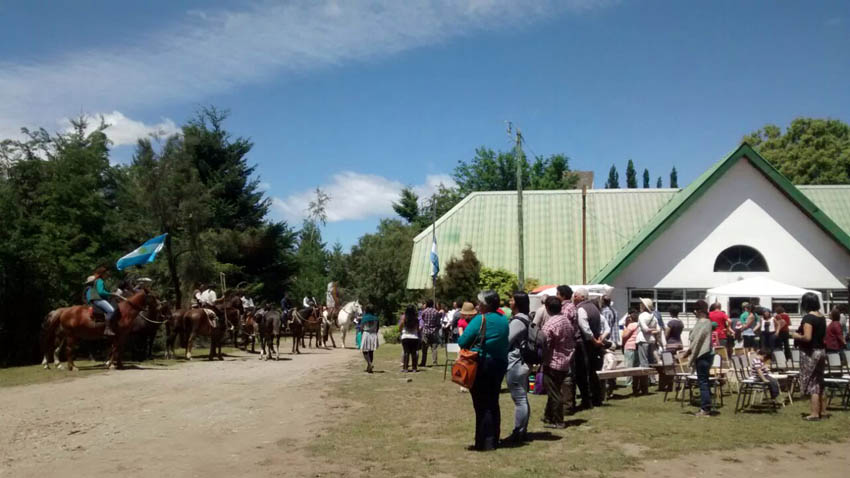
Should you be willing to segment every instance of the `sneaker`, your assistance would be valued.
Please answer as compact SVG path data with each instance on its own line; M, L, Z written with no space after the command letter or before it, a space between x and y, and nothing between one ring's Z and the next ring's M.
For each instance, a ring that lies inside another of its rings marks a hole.
M694 414L694 416L699 417L710 417L711 415L711 413L707 411L700 409L699 411Z
M555 429L564 429L566 428L566 424L562 422L560 423L550 423L544 424L544 428Z

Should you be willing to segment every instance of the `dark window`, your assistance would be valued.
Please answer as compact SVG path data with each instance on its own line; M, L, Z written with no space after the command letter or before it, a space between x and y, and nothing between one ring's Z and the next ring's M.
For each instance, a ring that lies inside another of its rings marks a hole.
M749 246L737 245L729 248L720 253L715 261L714 268L714 272L768 272L769 270L766 262L762 254L755 249Z

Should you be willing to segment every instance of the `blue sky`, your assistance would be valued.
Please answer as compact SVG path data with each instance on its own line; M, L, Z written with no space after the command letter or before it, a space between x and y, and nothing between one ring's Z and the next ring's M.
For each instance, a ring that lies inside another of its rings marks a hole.
M392 212L390 204L402 185L412 185L424 195L449 177L458 160L470 160L476 147L510 148L504 122L509 119L522 129L531 154L567 153L574 169L593 169L601 188L611 164L617 164L622 180L628 158L665 181L674 164L684 185L737 145L743 135L769 122L784 126L797 116L834 117L850 123L850 6L845 2L716 1L712 2L575 0L524 2L504 0L401 2L388 0L372 2L54 2L0 2L0 137L14 136L21 125L61 130L67 117L81 114L104 115L111 124L115 161L128 161L137 136L172 132L201 105L212 104L232 111L227 127L236 135L250 137L256 145L250 156L274 204L271 217L299 224L311 192L318 185L332 194L325 240L349 246Z

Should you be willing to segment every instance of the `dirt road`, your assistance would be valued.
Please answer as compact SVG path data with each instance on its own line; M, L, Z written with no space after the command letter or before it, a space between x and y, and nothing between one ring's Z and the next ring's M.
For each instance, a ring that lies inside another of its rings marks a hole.
M313 469L302 448L329 424L326 411L329 407L345 408L345 404L334 404L333 397L326 396L327 384L343 375L349 362L360 358L355 350L310 350L306 353L281 362L260 362L256 355L244 354L219 362L196 361L174 367L116 371L72 381L0 389L0 476L18 477L125 476L196 476L200 477L267 476L312 476L333 470L333 464L324 464L321 471ZM51 370L44 373L68 373Z

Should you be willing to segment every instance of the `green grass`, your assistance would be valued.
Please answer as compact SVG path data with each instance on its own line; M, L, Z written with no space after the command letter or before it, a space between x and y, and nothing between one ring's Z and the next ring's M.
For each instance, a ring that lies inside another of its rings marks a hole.
M51 382L57 382L88 377L106 372L103 361L75 360L75 365L80 369L76 371L69 371L65 368L57 370L51 363L51 370L44 370L42 365L34 365L4 368L0 368L0 388ZM149 367L167 367L176 366L187 361L183 358L183 349L177 349L178 358L167 360L159 357L143 362L125 361L124 366L128 368ZM202 348L195 347L194 361L200 361L208 359L208 347ZM224 346L222 350L225 356L234 354L238 349Z
M350 375L338 383L329 395L346 403L348 412L345 418L311 447L312 452L347 468L360 470L375 476L432 476L436 475L504 477L526 474L537 477L571 475L600 477L639 467L642 460L663 458L697 452L776 444L828 442L850 438L850 412L834 411L832 419L816 423L803 422L799 416L807 410L807 402L801 399L776 413L734 413L734 396L727 396L719 415L709 418L693 418L694 407L681 408L678 402L662 402L662 393L632 399L622 387L617 392L621 398L608 401L606 406L569 417L571 426L565 430L545 430L540 420L545 404L545 396L530 395L532 411L530 431L537 439L521 447L501 449L487 453L468 452L464 448L473 442L474 414L469 393L459 393L458 387L449 380L443 383L443 367L430 368L418 374L399 374L400 346L384 345L376 353L376 369L385 373L363 374L363 362L352 366ZM501 396L502 436L509 434L513 426L513 402L504 388Z

